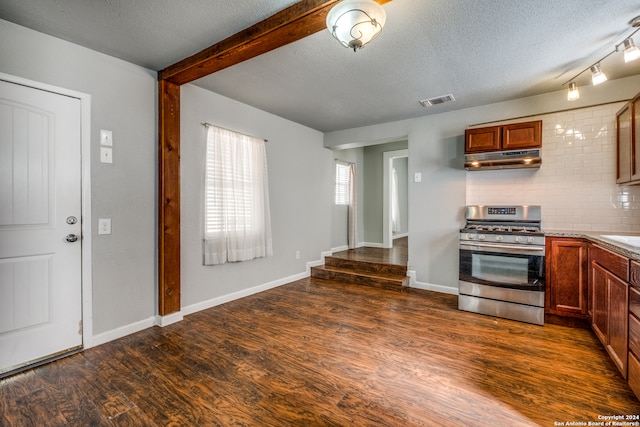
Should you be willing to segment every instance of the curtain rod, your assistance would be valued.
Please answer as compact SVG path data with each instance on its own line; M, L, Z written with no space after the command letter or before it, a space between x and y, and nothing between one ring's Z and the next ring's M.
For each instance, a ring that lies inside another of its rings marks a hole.
M263 139L251 135L241 133L234 130L229 129L219 126L207 122L203 122L200 124L206 127L215 127L226 130L231 132L240 133L247 136L258 139ZM262 140L265 142L268 142L267 138Z
M334 161L337 163L341 163L345 165L347 165L356 164L353 162L346 161L336 158L334 158Z

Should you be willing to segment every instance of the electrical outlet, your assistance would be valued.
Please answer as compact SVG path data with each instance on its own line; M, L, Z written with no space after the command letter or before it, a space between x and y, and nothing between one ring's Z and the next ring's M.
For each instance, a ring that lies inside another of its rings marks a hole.
M296 259L300 259L301 255L300 251L296 251L295 255Z
M113 163L113 157L112 148L108 147L101 147L100 152L100 159L102 163Z
M98 222L98 234L101 235L107 234L111 234L111 219L99 219Z

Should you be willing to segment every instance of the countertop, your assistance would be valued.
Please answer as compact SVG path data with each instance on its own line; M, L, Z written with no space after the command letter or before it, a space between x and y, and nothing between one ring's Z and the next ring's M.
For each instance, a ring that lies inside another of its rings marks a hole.
M586 239L602 247L634 260L640 261L640 246L635 246L627 244L611 239L605 236L628 236L640 238L640 234L636 233L607 232L585 231L577 231L573 230L569 231L563 230L547 230L543 230L546 237L566 237Z

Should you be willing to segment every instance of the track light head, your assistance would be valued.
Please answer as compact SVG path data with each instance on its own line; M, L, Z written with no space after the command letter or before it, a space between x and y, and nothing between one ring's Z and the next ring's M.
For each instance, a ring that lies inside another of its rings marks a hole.
M640 58L640 50L635 44L632 38L630 37L626 39L625 38L624 42L624 58L626 64Z
M567 97L568 102L569 101L573 101L579 99L580 96L577 85L575 82L571 82L569 86Z
M607 76L601 71L599 63L593 65L590 69L592 74L592 82L594 86L603 83L607 80Z

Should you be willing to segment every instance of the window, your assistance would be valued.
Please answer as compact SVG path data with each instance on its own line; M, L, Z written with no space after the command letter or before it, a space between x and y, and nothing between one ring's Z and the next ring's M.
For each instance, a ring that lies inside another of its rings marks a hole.
M336 164L335 194L335 205L349 205L349 166L345 164L337 163Z
M272 255L272 248L265 141L260 139L213 126L207 126L207 133L204 208L204 264L209 265L248 260Z

